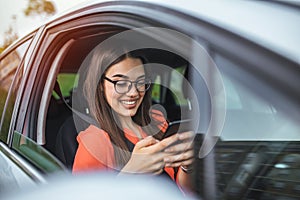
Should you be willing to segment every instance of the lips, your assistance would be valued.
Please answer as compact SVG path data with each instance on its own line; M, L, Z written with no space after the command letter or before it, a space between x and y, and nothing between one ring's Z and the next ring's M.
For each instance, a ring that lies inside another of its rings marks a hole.
M128 105L134 105L137 101L136 100L132 101L134 100L130 101L125 100L121 101L123 104Z
M135 100L122 100L120 101L123 106L127 109L132 109L136 107L137 105L138 100L137 99Z

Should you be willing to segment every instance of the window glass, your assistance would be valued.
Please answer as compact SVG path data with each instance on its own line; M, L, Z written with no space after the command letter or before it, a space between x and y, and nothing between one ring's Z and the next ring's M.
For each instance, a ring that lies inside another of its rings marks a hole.
M35 184L33 180L32 179L28 177L28 175L23 172L15 163L8 159L6 155L1 151L0 152L0 178L1 176L0 183L0 196L4 193L12 192L18 189L30 186Z
M153 102L158 103L160 102L160 95L161 91L160 88L161 80L161 76L157 76L154 81L154 83L152 87L152 98Z
M229 109L235 110L242 109L242 106L240 98L235 88L234 87L233 83L227 77L223 77L224 86L225 84L226 86L226 92L227 96L226 103L226 108Z
M180 66L182 67L175 68L171 73L171 77L170 88L173 93L173 98L174 98L177 105L186 105L187 103L187 101L183 95L182 87L184 79L184 75L186 68L186 66Z
M23 74L24 70L18 67L29 45L31 40L28 40L6 56L0 62L0 117L3 121L2 122L0 136L0 140L5 141L7 140L7 135L10 123L11 117L16 96ZM11 94L8 98L8 93L10 88L11 88ZM14 85L11 87L12 83L14 79ZM18 74L16 72L18 68ZM6 102L6 107L4 106ZM5 115L2 114L5 113Z
M166 114L167 120L171 121L180 120L182 117L182 111L188 109L188 102L184 95L183 90L184 78L184 74L186 69L186 65L174 68L169 73L161 75L156 75L152 89L152 98L153 104L158 104L162 106L162 111ZM167 81L163 83L166 79Z
M300 153L299 144L300 138L299 115L294 115L294 111L300 108L294 107L292 101L281 93L279 88L274 87L273 82L260 78L258 72L246 70L248 66L240 61L238 62L221 55L216 55L215 60L216 64L221 73L226 94L226 117L224 126L220 138L206 157L200 159L196 159L195 166L195 182L197 190L202 197L211 196L211 199L300 199L300 180L299 176L300 172ZM196 152L199 152L203 139L203 135L198 134L195 141Z
M287 100L271 85L270 85L247 72L241 70L243 66L239 66L221 56L217 58L218 65L220 68L224 84L226 95L226 117L224 129L221 138L225 140L300 140L300 127L298 126L297 119L294 119L289 115L294 108L281 106L288 103Z
M13 148L31 162L37 167L44 172L51 173L56 172L60 170L63 170L64 168L56 158L44 148L33 141L27 137L26 137L15 131L13 141Z
M43 146L50 152L56 155L57 151L57 138L56 138L61 126L65 121L69 117L72 115L71 109L67 106L72 106L72 97L76 91L78 85L78 81L79 75L75 73L70 73L60 72L56 79L58 84L54 89L51 96L47 113L45 131L45 136L46 142ZM59 92L59 90L62 94L64 99L60 99ZM80 93L80 97L82 100L82 96ZM59 86L58 90L57 86Z
M174 100L174 101L178 106L187 104L187 102L184 96L183 95L182 86L184 77L184 73L186 69L186 66L182 66L173 69L170 74L170 83L168 87L171 91L168 95L171 95ZM158 74L155 78L154 83L152 87L152 100L157 103L160 103L165 102L165 99L161 99L163 98L162 92L163 90L161 89L162 85L162 80L161 82L162 77Z
M60 87L61 92L64 97L69 97L73 95L71 93L74 88L74 86L77 86L78 84L78 75L74 73L59 73L57 77L57 81ZM54 91L53 96L57 99L59 99L59 96Z

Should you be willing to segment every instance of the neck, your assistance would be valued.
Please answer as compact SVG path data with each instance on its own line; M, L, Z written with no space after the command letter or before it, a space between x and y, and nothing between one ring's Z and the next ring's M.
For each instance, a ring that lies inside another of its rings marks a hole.
M133 133L138 137L141 138L141 135L139 130L139 126L133 121L131 117L128 117L124 118L120 119L120 120L122 127L130 130L134 132Z

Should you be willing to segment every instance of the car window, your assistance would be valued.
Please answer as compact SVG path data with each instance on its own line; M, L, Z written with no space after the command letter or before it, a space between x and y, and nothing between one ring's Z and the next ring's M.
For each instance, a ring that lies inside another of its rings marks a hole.
M218 56L216 60L221 71L226 94L226 118L223 132L221 136L222 140L293 140L300 140L300 128L297 122L298 120L291 115L293 108L289 107L285 108L281 106L289 103L280 93L276 92L276 88L259 79L253 75L242 71L243 65L238 65L234 63L222 56ZM235 76L238 71L240 72L238 77Z
M5 141L7 140L7 135L10 123L12 113L15 100L21 79L24 72L23 67L18 68L27 49L31 41L32 40L28 40L23 43L10 53L3 58L0 62L0 111L1 125L0 140ZM9 90L11 87L11 92L9 98L8 96ZM18 70L18 73L15 72ZM13 80L14 82L12 86ZM6 107L5 105L6 102Z
M57 80L55 88L53 89L48 108L46 122L45 132L46 142L43 146L48 150L55 155L57 155L58 148L57 141L57 135L62 125L68 117L70 117L72 114L70 107L72 106L72 96L74 91L75 91L78 84L78 75L75 73L70 73L62 72L57 75ZM62 96L59 95L60 92Z
M1 176L0 183L0 197L3 193L16 191L16 190L21 188L28 187L35 184L33 180L29 178L27 174L18 167L12 160L8 159L8 156L2 152L6 152L2 149L2 146L0 146L0 178Z
M76 85L77 87L78 83L78 75L75 73L59 73L57 77L57 81L60 87L61 92L63 96L63 97L70 98L72 96L72 92ZM54 91L53 96L57 99L59 99L60 98L58 94Z
M173 93L172 95L175 100L176 105L182 106L187 105L188 101L187 100L184 96L183 88L182 86L184 83L185 76L184 75L187 67L186 65L184 66L176 67L171 73L170 89L174 92Z
M217 53L214 60L221 73L226 94L226 117L223 129L219 139L214 147L207 157L196 160L196 169L195 178L197 189L201 196L213 195L210 198L217 199L299 199L300 195L300 179L298 175L300 172L300 153L299 144L300 138L299 115L295 115L293 110L297 110L289 100L268 80L259 78L258 72L246 70L246 63L238 62L233 59ZM198 152L204 136L199 134L196 140L196 151ZM210 174L210 177L206 177L205 174Z
M58 160L50 153L47 150L30 139L15 131L13 140L13 144L12 147L20 154L31 162L36 167L43 172L52 173L64 170L64 168Z
M171 70L168 78L170 81L168 88L173 92L170 94L173 99L174 97L174 103L177 105L182 105L186 104L186 100L184 96L183 97L182 86L184 77L184 73L187 67L188 66L183 66L179 67L176 67ZM161 87L163 87L162 79L162 75L156 75L153 85L152 94L152 99L154 102L161 103L165 102L165 96L163 95Z
M187 109L188 105L188 101L184 95L183 88L184 81L185 77L185 72L188 66L184 65L185 66L174 67L172 65L170 71L167 75L163 73L163 77L159 74L156 75L154 80L152 92L152 100L153 104L159 104L165 109L166 115L168 121L175 121L184 118L181 114L182 109ZM164 80L169 80L167 82Z

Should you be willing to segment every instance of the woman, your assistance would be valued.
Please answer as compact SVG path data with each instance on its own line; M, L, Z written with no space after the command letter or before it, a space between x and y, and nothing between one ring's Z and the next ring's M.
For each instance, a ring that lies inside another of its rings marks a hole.
M120 40L116 45L111 44L106 47L98 46L93 50L84 86L85 95L88 102L91 113L99 124L99 127L92 125L80 133L77 138L79 145L75 158L73 168L73 173L89 170L117 170L120 174L125 173L130 173L155 174L153 175L165 174L176 182L183 189L190 187L190 176L188 168L192 165L193 159L193 151L192 146L193 132L179 133L160 141L151 136L157 133L163 134L167 127L167 124L161 112L155 110L151 110L151 91L150 87L151 83L144 58L135 52L129 53Z

